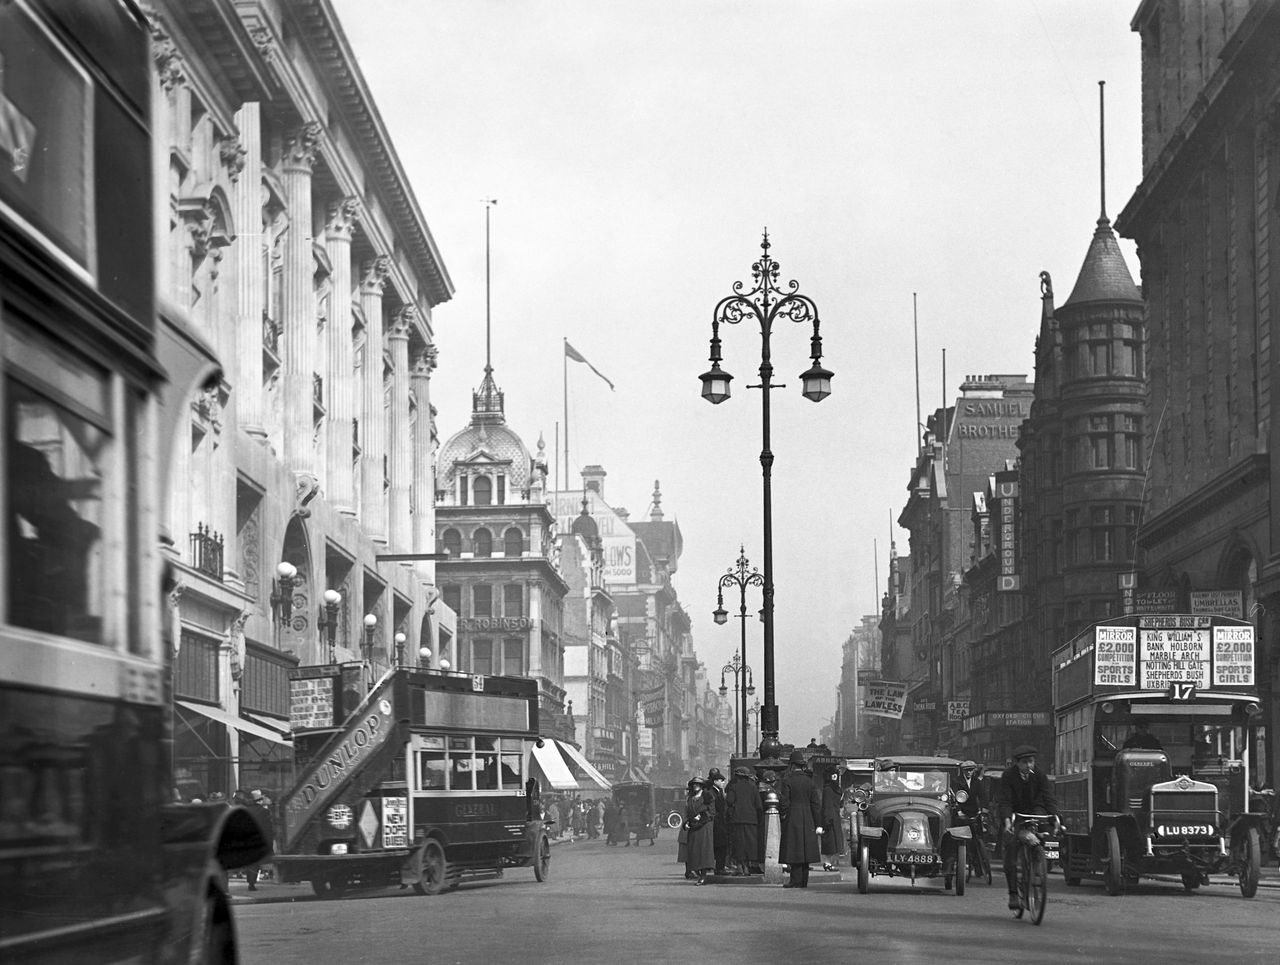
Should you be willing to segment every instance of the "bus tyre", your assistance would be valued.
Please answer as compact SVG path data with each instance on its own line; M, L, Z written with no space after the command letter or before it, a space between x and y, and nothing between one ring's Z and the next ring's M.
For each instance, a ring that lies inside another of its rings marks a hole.
M869 846L865 843L860 846L858 864L857 884L859 893L866 894L869 887L870 869Z
M419 895L436 895L442 891L446 883L447 865L444 849L438 841L429 840L423 845L421 879L412 886Z
M1115 896L1124 894L1125 884L1122 865L1122 857L1117 828L1111 827L1106 830L1106 843L1107 851L1106 866L1104 870L1104 886L1108 895Z
M683 822L683 817L678 811L671 811L666 818L666 823L669 828L673 830L676 830L680 828Z
M535 846L535 852L533 866L535 877L538 882L545 882L550 877L550 848L549 841L544 833L538 837Z
M1255 826L1247 829L1243 844L1242 862L1239 875L1239 884L1243 898L1253 898L1256 894L1259 881L1261 862L1261 844L1259 831Z
M1201 875L1197 872L1183 872L1181 875L1181 880L1185 891L1189 893L1193 892L1201 885Z
M319 897L327 899L340 897L348 891L349 886L345 877L339 876L311 879L310 883L314 894Z

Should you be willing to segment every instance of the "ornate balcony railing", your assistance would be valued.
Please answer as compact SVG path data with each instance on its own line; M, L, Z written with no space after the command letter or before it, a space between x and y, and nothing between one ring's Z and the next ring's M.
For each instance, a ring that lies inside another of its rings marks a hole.
M223 536L213 531L203 523L198 523L196 531L190 534L191 565L197 570L219 581L223 580L224 542Z

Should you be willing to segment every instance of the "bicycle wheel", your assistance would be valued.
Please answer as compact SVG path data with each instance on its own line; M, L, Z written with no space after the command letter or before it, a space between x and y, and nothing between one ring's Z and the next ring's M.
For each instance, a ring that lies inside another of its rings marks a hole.
M1047 902L1047 888L1048 872L1047 861L1042 847L1038 845L1033 849L1025 849L1030 851L1029 866L1028 911L1033 924L1039 925L1043 918Z
M1028 907L1028 892L1030 877L1030 870L1025 848L1020 846L1016 850L1015 863L1015 885L1019 906L1014 912L1016 918L1021 918Z
M974 876L985 881L989 886L992 882L992 870L989 856L987 851L985 842L980 835L972 843L972 849L971 861L974 868Z

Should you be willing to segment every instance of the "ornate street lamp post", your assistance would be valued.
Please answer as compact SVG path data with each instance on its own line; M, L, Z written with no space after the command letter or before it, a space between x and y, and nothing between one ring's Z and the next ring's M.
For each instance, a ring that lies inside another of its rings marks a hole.
M740 657L736 654L734 660L738 667L746 667L746 600L745 593L748 586L765 586L764 577L755 569L749 570L744 548L740 546L740 554L736 564L720 577L718 591L718 607L712 614L716 623L722 625L727 622L728 614L724 607L723 593L726 588L737 586L740 592L740 611L738 615L741 623L741 638ZM742 747L741 756L747 756L746 702L747 690L742 688L740 709L735 706L735 714L740 722ZM726 666L722 671L721 694L725 693L724 674L730 667ZM735 679L741 671L735 668ZM754 685L750 690L754 694Z
M737 749L737 734L735 734L735 756L745 757L747 745L746 698L755 693L751 668L741 660L739 654L735 653L731 661L722 668L719 692L722 697L727 695L728 690L725 679L726 672L734 675L735 709L735 716L741 721L741 750ZM739 693L741 697L741 707L737 706Z
M720 325L754 319L759 323L762 343L759 373L762 392L762 450L760 456L763 477L764 619L764 706L759 756L763 759L776 758L780 751L778 710L775 699L774 648L774 585L772 571L771 471L773 456L770 446L770 390L784 386L773 384L770 341L774 321L779 319L802 323L812 322L811 367L801 375L804 397L817 403L830 394L833 373L821 366L821 341L817 306L808 296L798 293L798 283L793 280L778 288L779 265L769 255L770 245L766 228L761 245L763 254L752 266L752 286L748 289L743 281L734 282L732 294L722 299L714 309L710 347L711 369L699 377L703 384L702 396L715 405L729 398L731 375L721 369Z

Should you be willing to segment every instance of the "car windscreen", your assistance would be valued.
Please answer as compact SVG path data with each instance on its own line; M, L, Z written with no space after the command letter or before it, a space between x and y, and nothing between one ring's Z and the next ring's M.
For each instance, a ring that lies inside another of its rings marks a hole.
M945 793L948 787L949 781L947 772L941 769L922 767L896 766L874 772L873 791L888 793L911 793L935 795Z

